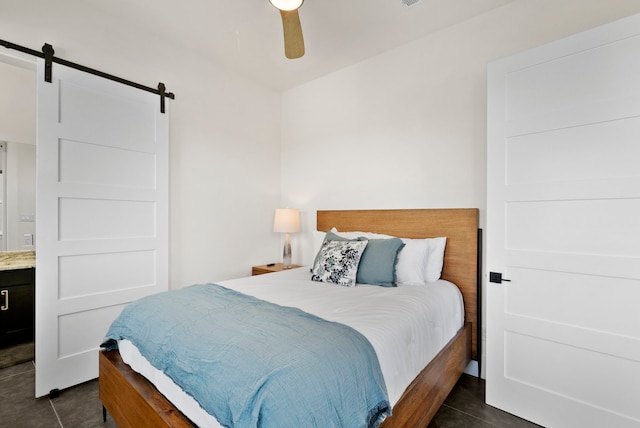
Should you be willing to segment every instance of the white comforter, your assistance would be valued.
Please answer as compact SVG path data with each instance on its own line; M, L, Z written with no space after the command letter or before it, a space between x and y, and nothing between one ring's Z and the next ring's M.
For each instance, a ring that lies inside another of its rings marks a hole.
M457 287L449 282L442 280L420 286L405 286L390 288L368 285L349 287L311 281L308 266L286 271L220 282L218 284L261 299L284 306L293 306L329 321L340 322L357 330L369 340L376 352L386 384L390 403L395 404L410 383L462 326L464 321L464 311L462 297ZM220 427L215 418L205 413L190 396L186 395L168 378L145 361L130 342L120 343L120 352L124 361L147 378L171 401L199 426Z

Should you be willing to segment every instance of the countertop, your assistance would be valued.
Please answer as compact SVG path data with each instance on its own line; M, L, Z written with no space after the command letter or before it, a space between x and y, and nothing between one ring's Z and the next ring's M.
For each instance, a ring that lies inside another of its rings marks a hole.
M0 271L5 270L12 270L19 269L34 268L36 263L35 258L35 249L30 251L12 251L0 252Z

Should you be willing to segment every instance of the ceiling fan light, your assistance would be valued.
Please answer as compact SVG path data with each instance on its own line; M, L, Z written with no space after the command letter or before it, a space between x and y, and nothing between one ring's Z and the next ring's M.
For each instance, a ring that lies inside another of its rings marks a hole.
M280 10L285 11L290 11L298 9L302 4L304 0L269 0L272 5Z

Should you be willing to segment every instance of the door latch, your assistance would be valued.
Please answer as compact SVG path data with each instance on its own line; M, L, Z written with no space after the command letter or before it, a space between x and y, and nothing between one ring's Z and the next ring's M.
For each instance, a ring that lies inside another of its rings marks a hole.
M494 272L490 272L489 279L490 282L499 284L503 282L510 282L512 281L508 279L504 279L502 276L502 273Z

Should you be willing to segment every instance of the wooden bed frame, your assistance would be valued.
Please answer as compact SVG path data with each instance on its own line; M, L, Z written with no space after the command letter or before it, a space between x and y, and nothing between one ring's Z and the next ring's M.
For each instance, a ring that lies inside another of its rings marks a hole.
M359 231L374 232L409 238L422 238L446 236L447 240L442 277L456 284L461 290L465 306L465 325L458 333L423 370L407 388L393 408L393 415L383 422L382 428L415 427L426 427L457 381L472 358L477 356L478 216L478 209L414 209L410 210L375 210L317 211L317 230L327 231L334 227L343 231ZM117 351L101 351L99 358L99 395L104 407L120 427L190 427L195 425L177 409L148 381L125 364Z

